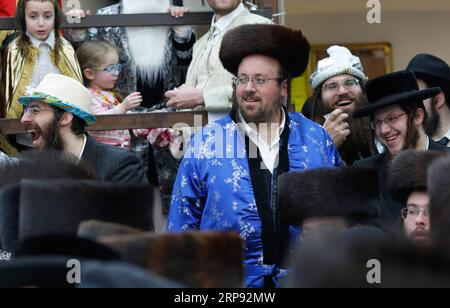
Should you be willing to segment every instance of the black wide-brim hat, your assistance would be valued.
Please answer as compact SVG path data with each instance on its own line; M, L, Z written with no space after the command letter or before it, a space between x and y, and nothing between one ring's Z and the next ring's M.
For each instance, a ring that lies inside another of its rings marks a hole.
M305 72L309 60L310 46L308 41L303 35L301 31L290 29L279 25L265 24L254 24L250 25L244 25L229 31L224 37L221 45L220 54L220 59L225 69L235 76L237 75L239 66L243 59L251 55L264 55L275 59L279 61L283 68L292 78L300 76Z
M366 91L368 99L368 104L354 113L353 118L360 118L370 116L377 110L393 105L404 105L413 102L421 101L435 96L441 92L441 88L437 87L423 90L419 89L415 75L410 71L405 70L385 75L368 81L366 87Z
M450 91L450 66L446 62L439 58L433 55L427 54L418 54L411 60L407 67L407 70L411 71L415 74L417 78L421 79L427 83L429 87L439 87L444 90Z

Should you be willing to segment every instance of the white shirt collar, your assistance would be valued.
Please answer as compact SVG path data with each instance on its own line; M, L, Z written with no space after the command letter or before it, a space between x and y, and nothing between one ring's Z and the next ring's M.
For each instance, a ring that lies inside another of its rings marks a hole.
M83 144L80 154L79 154L78 158L80 161L82 157L86 146L87 140L86 134L85 136L83 133L83 139L84 137Z
M243 12L245 11L245 7L242 2L236 9L221 18L216 22L215 19L215 14L212 21L211 30L214 26L219 32L224 32L233 20L237 17Z
M38 39L33 36L27 31L26 33L27 35L30 39L31 43L37 48L39 48L42 43L44 43L48 45L52 49L54 49L55 45L55 36L54 29L50 34L47 40L43 41Z
M448 138L450 141L450 129L445 135L444 137Z
M427 136L426 135L427 140L427 144L425 149L428 150L429 150L430 146L430 138Z
M238 113L239 120L242 124L246 135L250 137L254 143L257 139L260 142L265 142L261 137L258 132L253 129L245 120L241 113ZM278 132L275 139L273 141L271 147L275 145L279 142L281 136L284 130L286 122L286 116L285 112L283 108L281 108L282 112L282 121L280 127L278 128Z

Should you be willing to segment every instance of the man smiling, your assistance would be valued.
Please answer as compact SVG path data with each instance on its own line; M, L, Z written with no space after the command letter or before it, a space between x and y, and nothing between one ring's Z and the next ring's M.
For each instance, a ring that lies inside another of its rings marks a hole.
M75 80L65 76L53 74L48 74L42 81L31 96L23 97L18 100L24 107L24 112L21 121L28 133L32 134L33 140L33 148L37 150L52 149L63 151L76 156L95 170L99 180L104 181L135 183L147 182L144 170L138 158L131 153L121 149L98 143L86 133L85 127L95 122L96 118L90 113L92 98L90 93L82 84Z
M225 69L236 77L232 79L235 86L234 105L230 115L207 126L194 136L180 168L175 186L166 229L172 232L192 230L214 230L238 232L245 243L245 254L244 258L246 285L250 287L276 287L286 272L283 268L284 255L289 247L291 236L296 234L289 226L281 223L279 205L277 199L278 177L286 172L341 165L341 160L331 139L323 128L297 113L289 113L282 105L288 95L289 78L301 76L307 66L310 48L309 43L301 32L274 25L244 25L227 32L222 42L220 58Z
M447 149L427 137L424 127L428 118L422 100L433 97L440 92L440 88L434 88L419 90L414 73L407 71L401 71L379 77L368 82L366 88L369 104L355 112L354 117L371 117L371 124L376 136L384 146L386 152L355 163L355 166L373 168L377 169L380 183L380 208L381 216L385 221L400 220L402 205L398 202L394 201L389 191L387 183L387 175L392 159L402 151L409 149L424 150L447 151Z
M352 114L359 108L367 104L367 100L364 88L366 77L360 59L352 54L347 48L340 46L331 46L327 51L329 57L319 61L316 71L311 75L310 80L311 85L314 90L313 99L313 120L322 125L323 125L332 138L337 147L342 158L348 165L352 165L354 161L374 155L376 151L372 133L370 130L368 119L353 119Z

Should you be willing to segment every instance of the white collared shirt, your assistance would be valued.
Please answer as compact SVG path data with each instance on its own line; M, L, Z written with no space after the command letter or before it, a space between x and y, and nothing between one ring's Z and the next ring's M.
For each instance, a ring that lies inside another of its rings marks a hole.
M78 157L78 158L80 161L84 153L87 141L87 138L85 134L83 134L83 139L84 137L83 144L83 145L80 153Z
M37 39L31 35L27 32L28 37L33 45L40 50L39 56L35 65L32 81L30 85L28 85L31 90L35 89L47 74L60 74L59 70L52 62L50 58L50 54L51 50L55 48L55 35L53 30L47 39L48 40L42 41Z
M286 121L286 115L284 109L282 109L282 119L281 126L279 126L277 133L271 145L270 145L262 138L260 134L256 131L248 124L239 112L239 119L242 124L246 134L253 143L257 146L259 150L263 161L268 170L272 173L278 167L280 144L281 136L284 130ZM267 130L270 130L270 127L267 127Z
M8 156L1 151L0 152L0 164L7 161L9 158Z
M450 129L445 135L443 138L446 138L450 140ZM447 145L447 147L450 147L450 141ZM434 140L435 142L439 142L441 140Z

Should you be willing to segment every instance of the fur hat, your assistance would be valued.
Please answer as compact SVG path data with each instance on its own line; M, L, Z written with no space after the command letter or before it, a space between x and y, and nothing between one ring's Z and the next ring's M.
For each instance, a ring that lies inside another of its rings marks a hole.
M235 233L215 233L186 232L188 233L154 235L146 233L139 235L116 236L100 238L100 242L117 250L125 261L145 268L152 272L192 288L235 288L243 286L243 243L239 235Z
M8 159L4 163L0 164L0 190L4 187L20 183L22 179L39 180L74 179L83 180L94 180L96 177L94 170L82 162L81 163L76 156L55 150L42 150L40 151L29 151L21 152L17 157Z
M304 172L290 173L282 175L279 180L279 199L281 218L284 223L295 225L301 225L305 219L314 217L337 216L359 219L375 218L379 215L376 203L379 193L379 189L378 178L376 170L351 167L340 167L342 168L320 169L308 170Z
M123 224L149 231L153 231L153 189L147 185L134 185L106 183L91 181L79 181L65 180L63 181L22 181L20 189L19 238L20 240L47 235L76 235L79 224L84 221L94 219Z
M408 151L403 151L396 156L392 164L389 177L389 185L392 196L405 207L410 194L416 191L427 191L427 171L429 166L437 159L443 157L450 157L450 154L445 152L428 151L406 150Z
M106 261L121 261L119 254L111 248L94 241L88 239L69 236L49 235L26 240L20 243L14 252L14 257L17 258L21 257L44 256L67 256L73 258L80 259Z
M297 77L303 74L308 64L310 48L310 44L300 31L293 30L279 25L256 24L250 25L243 25L227 32L223 39L220 51L220 59L225 69L235 76L237 75L239 66L244 58L251 55L264 55L275 59L279 61L286 72L290 74L290 77Z
M348 74L352 75L362 81L367 79L366 77L359 57L353 55L347 48L340 46L334 45L327 49L329 57L319 61L316 71L311 75L310 79L310 83L313 89L314 89L320 85L329 78L343 74Z
M112 223L99 221L95 220L90 220L81 223L78 228L77 235L80 237L95 240L102 237L112 236L131 235L140 235L146 231L119 224Z
M428 179L427 183L428 187L428 192L430 200L430 222L432 226L431 231L432 241L437 245L445 248L450 252L450 240L449 236L450 228L450 196L448 188L450 185L450 177L448 176L450 172L450 159L447 157L443 157L435 160L428 169Z

